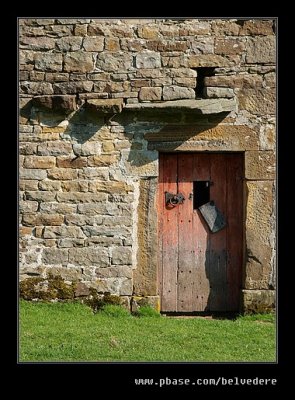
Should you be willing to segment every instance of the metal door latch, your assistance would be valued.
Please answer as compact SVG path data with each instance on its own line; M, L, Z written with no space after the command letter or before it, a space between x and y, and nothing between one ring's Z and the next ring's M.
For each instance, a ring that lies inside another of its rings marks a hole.
M166 206L170 206L174 207L180 204L182 204L185 199L184 195L181 193L173 194L169 192L165 192L165 200Z

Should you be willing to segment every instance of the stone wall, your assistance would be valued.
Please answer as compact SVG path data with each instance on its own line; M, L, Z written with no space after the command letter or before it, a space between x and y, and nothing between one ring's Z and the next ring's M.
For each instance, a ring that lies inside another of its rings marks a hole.
M275 25L273 20L152 20L44 19L19 19L20 126L19 130L20 234L20 276L22 280L34 276L46 277L49 273L61 275L67 281L77 281L102 293L108 292L125 297L129 301L140 296L150 298L153 305L157 297L156 216L155 196L158 171L158 151L245 151L245 266L242 296L245 310L254 310L272 307L274 300L275 272Z

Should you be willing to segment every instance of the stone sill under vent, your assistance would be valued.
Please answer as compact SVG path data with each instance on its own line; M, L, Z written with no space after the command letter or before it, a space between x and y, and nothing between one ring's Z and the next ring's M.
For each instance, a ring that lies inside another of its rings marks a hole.
M91 111L106 114L116 114L121 113L123 109L137 111L145 110L164 111L180 110L185 111L192 110L198 114L215 114L223 112L230 112L236 110L237 103L235 98L228 99L226 98L202 99L192 99L168 101L144 103L124 104L123 98L111 99L103 99L91 98L89 93L88 96L83 99L82 94L79 99L82 100L81 106ZM69 95L55 95L51 96L37 96L33 98L33 106L45 108L52 110L68 113L77 110L79 107L76 101L76 97Z
M176 109L185 111L188 110L194 110L200 114L212 114L224 112L230 112L236 110L236 106L237 104L235 98L231 99L220 98L218 99L210 99L188 100L180 100L170 101L155 103L145 103L127 104L124 108L128 110L167 110Z

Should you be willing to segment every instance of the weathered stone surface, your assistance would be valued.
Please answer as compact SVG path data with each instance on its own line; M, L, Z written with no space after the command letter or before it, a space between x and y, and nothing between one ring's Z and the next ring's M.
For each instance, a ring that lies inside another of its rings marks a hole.
M109 175L108 168L106 167L99 167L97 168L93 167L89 167L85 168L82 168L84 169L78 171L78 178L81 179L91 179L89 180L96 179L107 180Z
M246 245L247 251L246 270L245 289L268 289L271 278L271 273L272 263L275 220L274 214L273 203L274 189L273 182L267 181L256 181L252 182L247 182L247 204L246 227Z
M101 215L105 214L108 215L117 215L118 211L118 209L116 205L110 203L104 204L91 203L87 204L79 204L78 207L78 213L94 216L98 214Z
M170 125L161 129L158 133L146 133L145 137L150 143L149 148L154 149L164 149L168 150L177 148L178 150L187 151L194 149L194 151L208 150L227 151L229 148L235 151L254 150L259 150L259 145L258 134L253 130L246 126L240 125L233 126L227 125L212 126L208 125L198 125L182 126L181 129L177 126Z
M88 166L92 167L96 166L99 167L108 166L115 163L117 160L118 159L116 155L102 155L98 156L94 156L88 157Z
M68 155L72 152L72 147L71 143L63 141L51 141L53 142L49 142L42 144L38 145L37 151L38 155L47 156L51 156Z
M204 89L204 93L205 97L210 98L232 98L234 97L234 93L233 89L228 88L212 87L205 87Z
M32 212L37 211L39 205L38 202L34 201L23 201L23 200L19 202L19 211L22 212Z
M165 101L169 100L186 99L194 99L196 95L194 90L193 89L179 86L164 86L163 91L163 100Z
M19 146L19 154L24 155L31 155L36 154L37 150L37 145L34 143L20 143Z
M58 53L36 53L35 56L35 69L38 70L48 72L62 71L62 65L63 59L62 54Z
M138 209L138 217L137 238L138 244L136 266L134 273L134 294L140 296L157 295L157 270L158 266L157 255L158 250L157 247L157 218L155 209L156 205L155 200L157 183L156 179L140 180L140 191L139 204L141 205Z
M89 81L78 81L76 82L68 82L56 83L53 85L53 89L55 94L73 94L83 92L89 92L92 90L93 86L93 82Z
M45 227L43 237L46 238L53 239L61 237L70 238L84 238L85 236L80 228L76 226L56 226L54 227Z
M56 265L63 264L67 264L68 260L68 250L64 249L50 248L46 248L43 250L42 257L42 262L46 264L51 264Z
M247 314L258 313L265 313L274 311L276 304L275 290L242 290L242 304L243 312Z
M64 71L69 72L81 72L81 73L93 71L94 67L93 57L91 53L87 53L80 51L76 51L78 52L71 52L67 53L64 57Z
M20 180L19 183L19 190L22 191L37 191L38 189L38 183L41 181L35 180Z
M111 72L125 72L129 70L131 68L133 59L132 55L128 54L120 53L107 53L103 52L98 55L97 59L96 66L104 71Z
M69 180L61 183L61 185L62 191L69 192L87 192L88 190L88 181L82 180L77 180L69 181Z
M61 192L57 193L56 197L59 202L70 202L77 203L81 202L82 203L97 203L106 201L107 197L108 196L104 193L95 193L97 194L90 193L70 192Z
M116 52L120 50L120 43L119 39L115 38L105 38L105 50L111 51L112 52Z
M140 307L144 306L148 306L154 309L155 311L160 312L160 296L149 296L143 297L137 296L133 296L131 302L131 311L134 312L139 311Z
M189 68L204 67L227 67L236 63L234 58L230 59L222 56L221 55L209 54L204 55L200 54L201 55L189 55L187 60L188 66Z
M131 247L113 247L111 251L111 263L114 265L131 265L132 263L132 251Z
M113 142L114 141L108 140L107 140L102 143L102 151L105 153L112 153L115 149Z
M274 23L274 21L270 20L245 20L241 29L239 33L239 35L273 35L274 33L273 27Z
M239 108L243 110L243 109L255 114L265 115L266 114L275 114L275 107L276 103L275 92L273 89L243 89L237 94L239 102Z
M80 37L65 37L58 39L56 42L56 48L61 51L67 53L65 52L70 52L80 50L81 48L82 42L82 38Z
M215 42L215 53L218 54L222 55L235 54L239 54L244 51L245 47L244 41L240 39L227 38L225 39L217 39Z
M215 114L227 111L232 111L236 109L236 103L235 99L204 99L194 100L189 100L165 101L164 102L154 103L151 102L147 103L127 104L124 108L131 110L139 110L143 109L150 110L182 110L184 111L189 110L193 110L199 114ZM162 120L165 116L164 114L161 116Z
M25 94L36 95L48 95L53 94L53 89L51 84L46 82L24 82L20 84L20 92Z
M22 220L23 225L28 226L49 225L60 225L62 224L64 220L64 216L63 215L55 214L45 214L35 213L33 214L24 214Z
M50 50L54 48L55 46L55 41L53 38L45 37L47 36L41 37L24 37L24 36L20 38L20 48L25 48L33 50Z
M93 141L95 142L86 142L82 144L74 144L73 147L73 151L75 155L79 157L82 156L99 155L101 152L101 143L97 142Z
M33 169L25 169L21 168L19 174L20 179L24 179L35 180L33 179L40 180L44 179L47 177L47 173L45 170Z
M89 182L89 191L92 192L98 192L117 193L121 193L133 191L133 186L129 185L124 182L99 182L95 181L93 182Z
M160 68L161 66L161 57L159 53L151 51L144 51L136 55L136 67L138 68L142 68L146 69L151 68Z
M176 77L174 78L173 79L173 84L175 85L182 86L190 88L195 88L196 86L196 80L195 78L181 77Z
M162 92L162 88L160 87L141 87L140 91L139 92L139 100L142 101L159 101L161 100Z
M62 168L82 168L86 166L87 164L87 159L84 157L79 157L81 156L76 157L60 156L56 158L56 163L57 167Z
M107 278L120 277L132 279L132 269L130 266L126 265L115 265L117 266L113 266L104 268L96 268L95 273L98 278Z
M259 88L263 86L263 77L260 75L246 74L241 75L231 76L223 76L225 75L217 76L205 77L204 82L204 86L219 87L229 87L234 89L239 88L250 88L255 89Z
M77 171L72 169L66 168L55 168L48 170L48 178L56 180L69 180L76 179L77 177Z
M45 213L56 213L61 214L74 213L78 207L74 204L62 203L56 202L43 202L45 203L40 203L40 212Z
M71 96L67 95L63 96L53 95L55 96L35 96L32 101L33 105L38 108L39 107L43 107L49 109L49 110L62 111L70 112L76 110L77 107L76 100L75 96Z
M25 194L25 199L27 200L40 201L38 202L49 201L54 201L55 199L55 193L50 192L32 191L26 191Z
M273 151L247 151L245 154L245 177L250 180L253 179L265 180L268 179L275 179L276 160L275 155Z
M26 168L30 168L35 169L33 168L40 169L44 169L51 168L55 166L55 157L49 156L26 156L24 162L24 167Z
M269 36L265 37L249 38L247 43L246 52L247 50L246 61L248 63L271 63L275 64L276 60L275 36Z
M109 266L109 261L108 250L104 248L94 248L88 247L86 248L75 248L69 249L69 261L71 264L85 266L94 266L105 267Z
M66 248L79 247L83 247L85 243L84 239L68 238L64 238L66 239L58 239L57 242L57 247L60 248Z
M75 297L81 297L88 296L90 293L90 291L88 287L82 282L78 282L75 289Z
M60 190L61 186L61 182L57 181L53 181L49 180L46 179L39 182L38 186L39 190L44 191L56 191ZM29 190L34 190L34 189L26 189Z
M104 47L104 37L100 36L95 36L97 37L85 37L83 41L83 48L87 51L99 52L103 51Z
M85 103L85 107L90 110L103 113L119 113L122 111L123 105L123 99L118 98L116 99L90 99Z

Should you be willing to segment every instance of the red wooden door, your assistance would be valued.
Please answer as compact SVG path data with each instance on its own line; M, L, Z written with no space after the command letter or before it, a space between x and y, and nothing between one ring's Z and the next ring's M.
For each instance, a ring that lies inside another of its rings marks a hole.
M243 154L238 153L218 154L183 153L175 154L161 153L160 157L158 193L159 235L159 277L161 301L161 310L165 312L225 311L238 311L242 273L243 251L243 186L242 182L244 161ZM217 232L212 233L197 207L212 199L225 218L226 226ZM166 203L165 191L173 194L182 193L185 199L181 204L175 206Z

